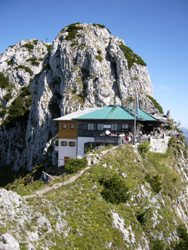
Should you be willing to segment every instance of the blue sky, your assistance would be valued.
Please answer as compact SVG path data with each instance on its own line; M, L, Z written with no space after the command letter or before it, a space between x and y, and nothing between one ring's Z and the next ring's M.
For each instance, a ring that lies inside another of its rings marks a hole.
M2 52L10 45L19 42L20 40L34 38L51 42L63 27L74 22L99 23L103 24L111 30L112 34L117 36L125 40L126 44L130 47L143 58L147 65L153 85L154 96L163 107L165 111L171 109L171 114L176 121L181 121L182 125L188 128L188 0L104 0L97 0L93 1L79 0L55 0L51 1L47 0L0 0L0 24L1 28L0 45L0 52Z

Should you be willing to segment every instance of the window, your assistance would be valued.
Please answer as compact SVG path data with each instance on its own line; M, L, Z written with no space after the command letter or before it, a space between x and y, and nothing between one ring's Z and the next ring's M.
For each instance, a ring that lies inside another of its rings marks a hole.
M67 141L61 141L61 146L67 146Z
M75 147L75 142L73 141L69 141L69 146L71 147Z
M94 124L88 124L88 130L94 130Z
M70 124L70 128L73 129L75 128L75 124Z
M111 124L104 124L104 129L111 129Z
M67 128L67 124L62 124L62 128L65 129Z
M111 128L113 131L117 131L117 127L118 128L117 124L113 124L112 123Z
M102 124L97 124L97 129L101 131L102 130L103 130L104 125Z
M128 129L129 125L128 127L128 124L124 123L123 125L122 123L122 129Z

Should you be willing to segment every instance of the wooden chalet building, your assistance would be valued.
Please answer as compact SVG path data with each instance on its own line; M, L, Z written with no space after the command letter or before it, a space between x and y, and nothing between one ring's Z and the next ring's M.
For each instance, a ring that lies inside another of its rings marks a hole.
M111 144L114 145L125 143L125 136L129 133L133 133L135 116L133 111L127 110L126 108L119 106L109 106L98 108L90 108L83 110L77 111L54 120L58 122L58 138L56 146L56 150L58 151L58 166L64 166L67 159L72 158L79 158L83 157L88 148ZM154 127L158 127L160 125L160 121L151 115L139 109L137 112L136 119L138 127L142 127L142 130L150 132Z

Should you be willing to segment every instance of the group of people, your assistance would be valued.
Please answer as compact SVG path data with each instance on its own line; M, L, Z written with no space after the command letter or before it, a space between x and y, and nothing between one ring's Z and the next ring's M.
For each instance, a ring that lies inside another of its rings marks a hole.
M147 140L149 141L151 137L156 138L162 138L164 135L165 133L166 132L158 128L150 132L146 131L144 131L140 130L139 132L137 131L135 135L135 142L145 141ZM115 134L110 131L111 130L107 130L101 135L110 136L117 136L121 138L122 138L121 143L124 144L131 144L133 142L134 138L134 136L132 132L129 132L125 134L124 132L120 133L115 133Z
M108 130L107 130L101 135L110 136L117 136L121 138L122 138L122 139L121 143L123 144L128 143L132 143L133 139L133 133L129 132L126 134L122 132L123 133L115 133L115 134Z

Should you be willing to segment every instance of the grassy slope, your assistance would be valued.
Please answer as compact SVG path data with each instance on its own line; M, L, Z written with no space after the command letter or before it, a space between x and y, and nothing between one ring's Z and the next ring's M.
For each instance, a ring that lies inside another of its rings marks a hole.
M133 151L132 147L126 146L114 151L105 157L100 164L94 166L75 182L59 189L45 194L43 202L50 202L52 208L58 207L62 211L70 229L68 236L66 238L54 231L46 237L57 244L50 249L105 249L108 243L112 242L112 249L125 249L125 242L120 231L112 227L112 211L116 212L124 219L126 228L131 225L136 238L136 243L129 249L135 249L138 243L142 245L142 241L143 231L153 246L167 244L167 240L180 222L173 211L172 206L174 200L182 189L183 185L180 177L173 167L175 163L174 154L173 150L169 150L165 155L153 153L149 153L143 160ZM123 178L130 192L131 198L124 204L117 205L106 202L102 197L100 193L104 187L98 183L101 178L112 176L115 172L120 176L126 173L127 177ZM32 206L34 206L35 210L43 213L48 217L54 227L56 221L47 205L42 206L41 198L36 198L29 201ZM39 181L25 187L20 179L12 188L22 194L31 193L31 191L40 187ZM147 198L147 195L140 197L140 188L142 183L152 196ZM146 176L158 176L157 180L149 186ZM162 232L165 241L156 241L152 235L159 236ZM157 214L159 223L153 228L153 220L155 212ZM160 193L156 193L156 186L159 186ZM151 203L151 198L156 202ZM32 222L34 227L36 222ZM160 209L156 208L160 205ZM43 243L41 242L41 248Z

